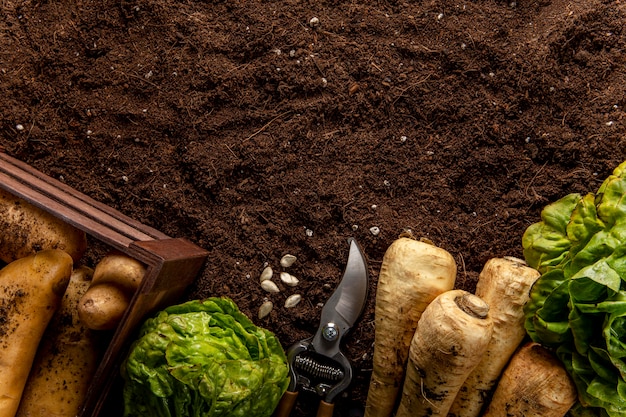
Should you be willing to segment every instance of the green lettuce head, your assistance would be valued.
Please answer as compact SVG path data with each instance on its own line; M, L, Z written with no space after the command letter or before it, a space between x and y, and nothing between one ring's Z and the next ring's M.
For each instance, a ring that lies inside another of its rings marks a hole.
M144 323L123 364L121 372L125 382L124 389L125 416L178 417L229 417L270 416L278 403L289 382L287 361L285 353L278 340L271 332L256 326L243 314L231 300L224 298L210 298L202 301L196 300L167 308Z
M580 401L571 413L578 416L626 417L626 161L605 180L596 193L583 196L571 194L543 209L541 222L532 225L525 231L522 241L526 262L543 274L531 289L530 300L525 307L525 328L534 341L554 349L576 384Z

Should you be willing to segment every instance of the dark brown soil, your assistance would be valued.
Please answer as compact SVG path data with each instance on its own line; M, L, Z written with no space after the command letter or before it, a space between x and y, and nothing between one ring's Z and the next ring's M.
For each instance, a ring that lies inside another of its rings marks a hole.
M470 290L487 259L507 255L521 257L521 236L527 226L538 220L541 207L568 193L594 191L615 166L626 159L626 5L622 0L416 1L264 1L120 0L2 1L0 7L0 145L9 153L82 192L172 236L186 237L210 251L210 260L187 297L230 296L253 320L275 332L285 346L313 334L318 324L320 308L340 279L348 249L346 238L355 236L367 255L372 283L367 309L344 347L355 368L355 380L345 397L337 400L336 415L349 416L351 406L363 406L371 367L374 298L379 267L386 247L406 228L450 251L458 261L458 287ZM279 258L288 252L299 258L290 271L302 281L298 287L267 296L257 282L265 264L278 268ZM267 319L256 320L257 309L266 296L278 305ZM296 290L305 298L295 309L282 308L283 299ZM316 400L303 398L294 416L310 416Z

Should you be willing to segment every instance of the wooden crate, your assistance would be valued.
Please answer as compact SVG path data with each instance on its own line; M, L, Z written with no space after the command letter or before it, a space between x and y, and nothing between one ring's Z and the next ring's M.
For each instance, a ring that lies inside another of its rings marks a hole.
M169 237L161 232L138 222L107 206L36 170L27 164L0 152L0 187L84 231L95 239L144 263L147 268L145 277L129 306L120 324L115 331L91 384L86 401L78 417L96 417L100 415L108 399L114 381L119 380L119 368L135 331L147 315L177 302L200 271L208 255L207 251L185 239Z

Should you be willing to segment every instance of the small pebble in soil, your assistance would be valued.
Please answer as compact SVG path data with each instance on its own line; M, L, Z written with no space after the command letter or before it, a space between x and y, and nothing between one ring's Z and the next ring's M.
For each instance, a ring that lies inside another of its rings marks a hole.
M280 274L280 278L282 282L289 286L294 287L298 285L299 281L296 277L286 272L281 272Z
M266 266L268 267L264 268L260 276L260 282L263 282L272 278L273 274L273 270L270 266Z
M269 280L264 280L266 281L261 282L261 287L266 291L270 293L277 293L281 291L278 287L273 281Z
M317 27L320 23L320 22L319 18L315 17L312 17L309 21L309 25L312 27Z
M369 229L371 234L374 236L377 236L380 232L380 231L379 227L374 226Z
M24 130L24 126L22 124L18 124L17 123L16 128L18 131L22 131Z
M269 315L273 308L273 302L266 299L262 305L260 307L258 313L258 319L262 319Z
M293 294L286 299L284 304L285 308L292 308L294 307L301 301L302 297L300 294Z

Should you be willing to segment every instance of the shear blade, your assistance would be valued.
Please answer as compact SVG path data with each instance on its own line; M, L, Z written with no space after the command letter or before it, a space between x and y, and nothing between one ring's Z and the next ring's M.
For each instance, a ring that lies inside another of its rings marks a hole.
M354 239L350 239L350 248L345 270L342 279L334 292L328 300L322 310L321 315L320 327L313 339L313 345L316 350L331 357L339 352L339 341L355 323L363 311L367 299L368 287L368 275L365 257ZM338 332L337 338L330 340L324 337L324 332L331 323Z

